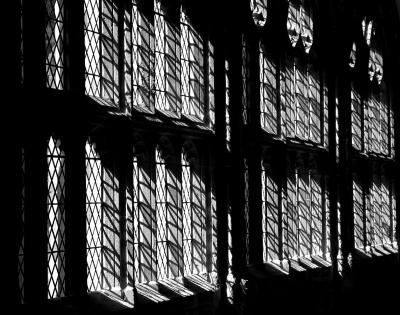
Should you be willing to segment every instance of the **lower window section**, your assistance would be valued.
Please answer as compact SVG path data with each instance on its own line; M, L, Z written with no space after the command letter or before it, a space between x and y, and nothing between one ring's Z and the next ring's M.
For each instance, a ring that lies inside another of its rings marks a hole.
M390 172L384 165L373 162L371 166L365 171L353 173L353 202L354 224L354 237L355 247L368 252L373 247L385 245L393 245L396 241L395 235L396 227L396 209L394 180L390 176Z
M286 168L280 171L277 161L264 159L261 166L262 173L261 177L262 185L262 222L263 244L263 259L264 263L292 260L296 260L306 257L319 257L325 261L330 261L329 213L328 200L328 193L326 189L327 177L316 156L309 154L298 154L294 155L288 154Z

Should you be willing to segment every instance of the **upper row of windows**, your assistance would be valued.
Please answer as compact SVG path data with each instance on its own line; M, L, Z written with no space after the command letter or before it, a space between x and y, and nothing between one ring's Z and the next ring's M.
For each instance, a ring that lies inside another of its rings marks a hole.
M112 0L84 0L85 88L86 95L101 98L112 106L118 106L122 100L126 107L153 113L157 110L174 117L185 116L200 122L208 121L212 128L215 119L214 78L214 47L207 37L195 27L185 6L180 6L179 15L174 18L160 0L146 3L152 7L150 11L141 1L132 1L131 11L126 12L122 22L116 2ZM269 134L280 137L297 139L328 147L328 91L326 75L320 61L320 56L311 51L314 40L314 30L313 13L308 1L289 1L286 24L289 44L296 48L286 53L283 59L276 56L274 49L260 38L256 48L247 39L247 33L242 37L242 104L244 125L250 119L248 102L253 88L259 96L260 126ZM393 120L386 86L382 85L379 91L361 93L354 88L351 95L353 111L353 144L356 149L387 155L391 149ZM65 29L64 25L65 9L64 0L46 0L46 61L47 87L61 90L65 88ZM383 58L376 41L375 28L371 20L364 19L360 25L360 30L370 53L370 58L364 72L381 84L383 72ZM266 1L252 1L250 6L256 26L265 25L267 10ZM230 89L229 70L225 71L227 143L230 137ZM251 52L258 49L258 73L250 72ZM355 42L350 52L350 67L354 68L360 45ZM361 145L362 138L375 143ZM256 88L252 83L254 77L258 77ZM120 30L124 25L124 35L122 40ZM125 54L120 54L122 48Z

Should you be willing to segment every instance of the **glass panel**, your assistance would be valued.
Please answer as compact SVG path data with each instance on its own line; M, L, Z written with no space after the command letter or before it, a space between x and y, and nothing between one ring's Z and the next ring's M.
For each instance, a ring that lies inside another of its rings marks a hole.
M47 206L48 210L47 233L47 249L48 263L47 267L48 289L48 299L65 296L65 209L64 205L65 197L65 157L63 152L60 148L60 141L56 140L51 137L48 143L47 154L47 163L48 167L47 182Z
M102 235L102 192L101 188L102 182L102 167L100 158L93 143L89 140L86 144L85 148L86 152L86 230L87 274L87 285L88 291L95 291L101 289L102 285L101 279L102 263Z
M53 89L64 90L64 0L45 0L46 10L46 31L45 35L46 49L46 73L47 77L46 86Z
M260 96L261 126L268 132L276 135L278 132L278 107L276 93L277 84L276 79L277 72L276 71L276 65L271 55L266 52L264 45L260 42L259 50L260 92Z
M100 84L100 13L100 0L85 0L84 5L85 34L85 70L86 74L85 81L85 88L86 94L99 97L101 89Z
M157 146L156 153L156 202L157 224L157 279L164 279L169 276L168 271L168 256L167 213L167 189L166 166L165 161L161 155L161 151Z
M191 115L203 120L204 116L204 67L203 44L203 40L200 35L191 22L184 9L182 7L180 21L181 35L181 78L182 88L181 92L182 108L182 113L184 114Z
M131 31L132 45L132 66L131 73L128 68L128 73L132 75L132 87L130 79L126 83L126 88L129 94L132 98L132 104L143 108L152 109L154 106L154 96L153 92L154 86L154 27L151 20L143 13L134 2L132 10L132 27Z

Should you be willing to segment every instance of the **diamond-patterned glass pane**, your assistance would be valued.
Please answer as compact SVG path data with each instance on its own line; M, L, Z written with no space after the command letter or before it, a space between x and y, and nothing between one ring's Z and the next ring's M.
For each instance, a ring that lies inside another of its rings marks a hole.
M155 107L162 111L170 111L179 114L180 106L180 54L179 31L169 20L162 7L160 0L154 0L155 13L154 17L155 31Z
M64 89L64 37L64 0L45 0L46 8L46 30L45 34L46 50L46 63L47 87L60 90Z
M263 215L263 228L264 250L264 262L275 260L279 259L279 251L280 247L279 236L279 192L277 182L271 171L272 169L271 165L262 163L262 185Z
M204 73L203 66L204 62L203 47L203 41L200 35L193 26L183 7L181 10L180 20L181 38L180 36L181 50L181 90L182 112L183 114L195 116L201 120L204 118Z
M360 180L361 176L357 173L353 174L353 201L355 237L356 246L360 248L370 246L388 244L395 241L394 232L395 221L392 219L396 217L394 198L394 188L387 169L378 163L374 163L371 170L372 174L370 180L364 182Z
M259 48L259 55L260 77L260 96L261 126L268 132L273 134L277 134L278 130L278 107L276 93L277 93L276 89L277 85L276 78L277 73L276 69L276 65L271 56L265 50L264 46L260 41Z
M23 148L21 151L21 210L21 221L20 226L21 230L19 247L18 254L18 281L20 297L20 302L24 304L24 295L25 297L24 284L25 281L24 276L24 251L25 241L24 237L25 211L25 153Z
M60 141L51 137L48 143L47 154L48 173L47 178L48 189L47 196L48 217L47 224L47 235L48 241L47 245L48 261L47 271L48 277L48 299L65 296L65 258L64 254L65 248L65 208L64 204L65 196L65 157L63 152L60 148Z
M102 221L102 192L101 188L102 182L102 167L100 158L96 151L93 143L89 140L86 144L85 148L86 154L86 236L87 266L87 285L88 291L95 291L101 289L101 257L102 241L101 237Z
M149 20L147 16L141 12L134 2L132 12L132 27L131 31L132 45L132 64L131 68L132 78L132 105L150 109L154 107L154 96L153 92L154 86L154 49L155 51L154 28L153 23Z
M84 5L85 35L85 69L86 73L85 80L85 88L86 94L99 97L101 89L100 86L100 0L85 0Z
M140 236L141 234L139 230L141 228L139 202L139 169L137 157L134 156L132 166L132 189L129 189L127 193L128 202L127 203L127 232L128 254L128 283L132 285L136 282L141 282L140 273L140 263L141 259L140 257L142 241L141 242Z
M165 161L161 154L161 151L158 146L156 149L156 155L155 159L156 163L156 210L157 216L156 220L157 228L157 279L163 279L168 277L168 253L167 218L167 189L166 166Z
M187 275L191 274L193 270L193 234L192 227L193 229L192 216L192 187L191 168L189 163L186 159L185 152L182 152L182 193L182 201L183 223L183 248L184 270L184 274Z

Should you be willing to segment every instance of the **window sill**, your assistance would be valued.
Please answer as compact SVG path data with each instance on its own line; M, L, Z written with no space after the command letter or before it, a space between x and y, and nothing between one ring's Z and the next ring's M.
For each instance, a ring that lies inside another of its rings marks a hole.
M179 299L184 299L197 296L202 294L213 293L217 291L218 287L211 283L208 279L208 274L203 274L201 275L193 275L185 277L178 277L174 279L164 279L162 280L136 284L137 299L140 304L161 303ZM124 292L127 302L133 305L134 303L133 287L128 287Z
M397 242L392 242L394 243L384 244L380 245L368 246L365 248L356 248L355 251L355 255L354 259L358 260L371 259L377 257L384 257L396 254L398 253L398 246Z
M331 261L323 258L317 255L312 256L300 257L293 259L289 259L272 261L258 265L252 265L248 266L248 272L250 277L262 278L285 277L290 277L294 275L303 274L307 274L321 271L325 269L330 269L332 265Z

